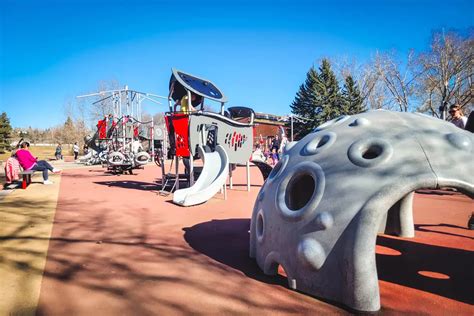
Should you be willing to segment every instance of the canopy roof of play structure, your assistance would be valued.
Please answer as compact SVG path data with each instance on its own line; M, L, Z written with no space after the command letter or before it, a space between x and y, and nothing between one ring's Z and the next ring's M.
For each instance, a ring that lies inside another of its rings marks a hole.
M217 86L210 81L205 79L199 78L195 76L181 71L173 68L172 73L169 84L169 88L171 93L171 97L174 101L179 100L187 94L186 89L202 97L222 103L227 102L227 99Z

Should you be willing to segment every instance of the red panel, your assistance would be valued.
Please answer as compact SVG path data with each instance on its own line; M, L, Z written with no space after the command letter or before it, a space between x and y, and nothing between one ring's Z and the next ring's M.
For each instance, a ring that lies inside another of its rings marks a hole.
M169 135L171 133L169 123L169 116L165 116L164 118L165 120L165 124Z
M138 138L139 134L139 130L138 126L134 126L133 129L133 134L134 138Z
M190 157L189 144L189 115L185 114L173 114L170 118L172 122L174 128L176 143L176 155L180 157Z
M99 139L105 139L106 137L106 120L99 120L97 125L99 132Z

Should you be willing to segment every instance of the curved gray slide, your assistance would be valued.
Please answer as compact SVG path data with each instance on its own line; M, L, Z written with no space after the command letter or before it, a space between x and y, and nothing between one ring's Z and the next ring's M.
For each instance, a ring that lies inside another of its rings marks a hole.
M173 203L184 206L189 206L204 203L215 195L225 183L227 178L229 165L227 153L222 146L218 145L213 153L206 153L201 146L198 146L199 155L203 160L204 166L198 179L192 187L175 191L173 197Z

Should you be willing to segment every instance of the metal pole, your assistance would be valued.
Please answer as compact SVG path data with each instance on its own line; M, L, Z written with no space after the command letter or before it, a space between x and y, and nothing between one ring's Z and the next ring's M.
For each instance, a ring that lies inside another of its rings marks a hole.
M123 151L125 151L126 147L126 125L125 120L123 115L122 118L122 139L123 147Z
M139 118L141 122L143 118L142 119L141 103L142 101L141 96L142 95L138 94L137 102L138 106Z
M179 190L179 158L176 154L175 158L176 160L176 167L175 165L176 175L176 179L175 177L176 183L176 190Z
M155 156L154 139L154 119L152 115L151 126L151 131L150 135L151 139L152 157L152 162L155 162Z
M117 111L119 119L121 116L122 118L123 113L122 112L122 93L120 92L118 92L116 97L117 99Z
M187 91L188 101L188 113L189 113L192 106L192 100L191 91L189 90ZM180 111L182 111L181 109Z
M127 89L126 93L127 103L127 107L130 108L130 113L131 117L135 117L134 114L135 114L134 111L133 100L131 100L131 92L129 97L129 92Z
M162 147L163 161L162 160L163 164L166 159L167 161L167 149L168 133L166 127L163 134L164 136L162 144Z
M164 190L165 188L165 184L166 182L165 177L166 179L165 170L164 162L163 160L161 166L162 176L162 180L161 178L162 185L161 190Z
M294 139L293 128L293 115L290 116L291 128L291 141L295 140Z
M191 153L190 152L189 163L189 187L193 186L194 184L194 178L193 157Z
M225 182L223 186L224 196L224 200L227 200L227 188Z

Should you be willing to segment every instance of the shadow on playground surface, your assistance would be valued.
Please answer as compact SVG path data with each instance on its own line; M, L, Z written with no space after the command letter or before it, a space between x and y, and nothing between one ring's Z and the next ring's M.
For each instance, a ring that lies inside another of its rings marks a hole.
M51 236L33 233L48 219L40 207L48 201L39 200L26 203L24 198L0 200L0 217L7 218L15 228L0 235L2 249L0 265L26 277L19 281L21 291L28 291L28 281L31 276L42 277L41 290L36 311L37 315L66 314L133 314L137 315L172 314L259 314L276 315L299 314L348 314L346 310L335 304L288 289L285 276L266 276L249 256L249 227L253 204L262 181L257 170L253 168L251 192L239 188L228 190L228 199L215 198L204 204L191 208L179 207L168 202L172 198L156 195L160 188L156 181L160 171L154 166L149 166L133 175L122 175L112 179L100 172L90 172L86 169L63 171ZM415 201L416 238L406 239L380 235L377 240L377 265L381 295L382 314L417 313L473 314L474 232L465 229L470 202L467 198L421 194L416 194ZM45 268L36 263L42 253L29 245L35 242L49 243ZM244 168L235 174L235 186L245 183ZM33 188L43 189L38 183L21 193L27 196ZM12 312L35 310L33 305Z
M377 239L377 245L392 249L401 254L399 255L385 254L379 251L376 255L378 275L381 280L432 293L470 304L474 304L473 288L474 278L474 257L472 251L422 244L408 240L380 235ZM276 284L287 287L287 279L280 275L275 277L263 275L254 260L248 256L249 250L249 239L250 219L227 219L209 221L184 229L184 238L192 248L218 261L242 272L247 276L264 282ZM448 277L447 278L429 277L422 276L419 271L436 271ZM461 236L468 242L472 242L473 237ZM446 226L444 223L439 226Z

